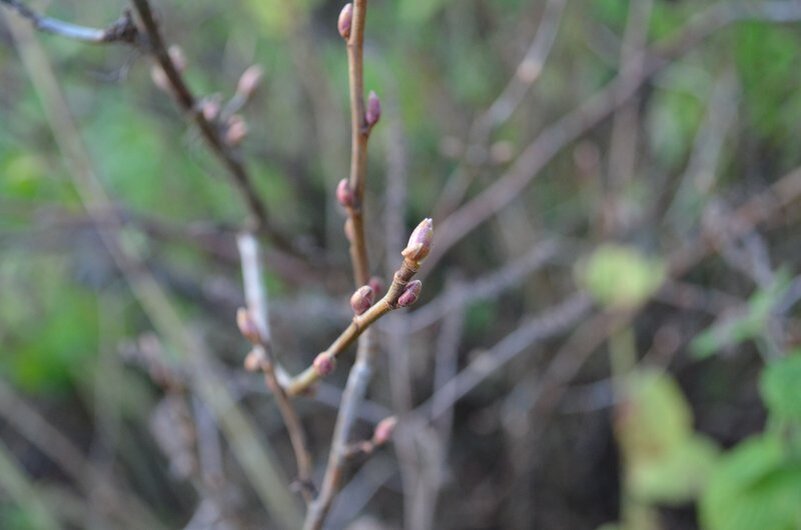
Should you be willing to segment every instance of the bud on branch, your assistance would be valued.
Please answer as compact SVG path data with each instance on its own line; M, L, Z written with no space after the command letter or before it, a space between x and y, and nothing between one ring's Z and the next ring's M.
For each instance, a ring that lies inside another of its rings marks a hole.
M352 3L347 3L342 9L339 15L337 25L338 30L343 39L348 40L350 36L353 16L353 7Z

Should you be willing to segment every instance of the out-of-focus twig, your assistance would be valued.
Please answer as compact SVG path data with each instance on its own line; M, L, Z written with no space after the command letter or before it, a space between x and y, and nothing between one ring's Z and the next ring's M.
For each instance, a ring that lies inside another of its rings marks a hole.
M125 12L122 17L113 23L107 28L101 29L82 26L39 14L25 4L17 0L0 0L0 4L5 5L30 21L35 29L82 42L101 44L115 42L119 42L136 45L140 44L139 33L128 11Z
M642 52L647 58L639 76L634 76L624 68L613 81L539 134L535 140L524 150L507 172L497 179L486 189L441 222L438 234L438 244L426 266L427 271L436 264L448 250L519 195L522 191L563 148L599 123L631 98L649 78L696 47L711 35L733 23L743 20L767 20L779 23L789 23L801 20L801 4L788 0L751 5L733 4L729 2L720 2L705 10L666 40Z

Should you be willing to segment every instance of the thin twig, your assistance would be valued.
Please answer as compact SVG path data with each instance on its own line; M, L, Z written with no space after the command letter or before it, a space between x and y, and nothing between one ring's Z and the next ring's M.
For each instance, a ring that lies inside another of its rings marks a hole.
M29 20L36 30L87 43L102 44L114 42L119 42L136 45L140 43L139 38L139 33L131 17L130 12L125 11L122 17L105 29L82 26L39 14L21 2L14 0L0 0L0 3L15 11L21 16Z
M249 316L257 327L259 340L254 346L263 360L260 364L268 388L274 396L288 433L295 456L301 493L307 502L311 501L313 491L311 458L306 446L306 436L301 422L279 379L283 372L272 353L271 336L269 321L268 299L263 280L263 268L258 240L252 234L247 232L239 235L237 241L242 263L243 280Z

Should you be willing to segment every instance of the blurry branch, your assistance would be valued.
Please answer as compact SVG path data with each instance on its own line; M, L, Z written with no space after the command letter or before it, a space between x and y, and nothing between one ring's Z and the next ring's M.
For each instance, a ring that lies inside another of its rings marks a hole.
M519 326L489 350L479 355L457 375L436 391L432 397L417 409L434 421L447 412L454 403L511 360L534 344L565 332L587 315L592 306L589 295L577 292L556 305L536 315L523 318Z
M215 155L221 160L232 180L244 199L250 212L249 230L265 233L275 245L284 250L294 252L292 244L271 225L264 202L260 199L253 183L253 179L242 160L239 152L232 146L227 144L219 128L209 121L190 90L167 48L148 0L131 0L140 19L147 37L148 49L162 70L180 106L192 119Z
M283 475L270 445L259 437L251 421L236 404L212 363L212 357L202 342L192 335L162 288L149 272L119 229L124 225L117 218L115 226L104 226L100 222L98 232L109 253L124 276L133 294L159 333L188 362L194 378L194 389L213 412L244 471L260 498L285 528L296 527L299 516L294 500L280 483L284 482ZM102 221L106 212L113 211L113 206L94 170L93 166L47 57L28 28L12 23L11 27L20 55L43 106L45 115L83 206L92 217Z
M728 2L720 2L702 12L671 37L650 49L641 52L647 59L637 75L631 72L631 66L624 65L618 76L605 87L541 132L537 137L521 154L509 170L478 195L441 222L438 231L438 243L427 263L427 268L433 267L453 246L516 198L541 171L563 148L597 125L630 99L652 76L693 49L714 33L740 20L762 20L785 23L801 21L801 3L786 0L745 6ZM632 64L640 62L633 59Z
M28 516L31 524L36 528L42 530L57 530L62 528L56 516L51 511L47 504L38 493L34 485L27 478L24 470L14 460L11 452L0 438L0 489L13 500L16 505Z
M88 43L101 43L121 42L136 45L140 44L138 31L128 11L124 12L123 16L105 29L91 28L74 24L39 14L22 3L16 0L0 0L0 3L15 11L24 18L28 19L37 30Z
M263 269L258 241L251 233L242 233L238 238L238 246L242 261L242 269L247 309L241 309L237 316L242 332L252 341L254 350L249 356L255 356L255 361L250 363L261 369L265 376L266 385L273 395L287 430L296 460L300 490L306 501L310 501L314 487L312 481L312 461L306 446L306 438L302 424L280 380L288 378L273 355L269 322L268 300L263 278Z

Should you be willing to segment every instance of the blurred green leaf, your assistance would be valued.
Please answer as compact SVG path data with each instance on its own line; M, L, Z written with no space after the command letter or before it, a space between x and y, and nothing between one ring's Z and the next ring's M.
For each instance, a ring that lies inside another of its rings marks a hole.
M597 248L584 264L578 266L577 275L580 283L602 304L618 308L635 306L647 300L663 283L665 274L665 266L660 260L644 256L635 248L613 244L606 244Z
M760 381L760 389L763 399L771 414L781 421L789 421L801 425L801 352L793 352L795 353L783 359L770 363L763 371Z

